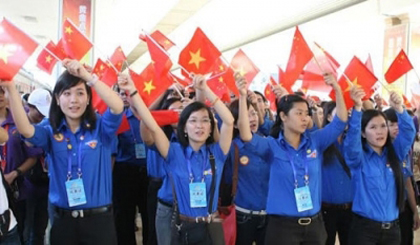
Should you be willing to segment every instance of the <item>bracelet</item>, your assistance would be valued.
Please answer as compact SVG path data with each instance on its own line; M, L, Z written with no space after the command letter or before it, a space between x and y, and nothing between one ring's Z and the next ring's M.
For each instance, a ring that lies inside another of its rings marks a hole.
M219 97L217 97L211 104L213 107L215 104L216 103L219 101Z
M131 98L138 93L138 90L136 90L129 95L130 97Z
M16 168L15 171L17 172L18 176L22 176L23 173L20 169Z
M85 83L89 86L90 87L91 87L95 85L98 80L98 76L95 74L92 75L92 80Z

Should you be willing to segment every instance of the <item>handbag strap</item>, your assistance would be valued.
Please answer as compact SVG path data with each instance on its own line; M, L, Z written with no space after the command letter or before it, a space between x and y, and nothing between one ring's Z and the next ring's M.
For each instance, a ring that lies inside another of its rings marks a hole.
M231 194L232 198L232 202L233 204L236 194L237 191L238 177L239 157L239 150L237 144L234 143L234 160L233 169L232 186L232 192Z
M208 207L208 214L211 214L212 212L214 196L215 196L216 177L216 173L215 160L214 155L211 153L210 152L209 158L212 171L212 180L210 190L210 201Z
M351 174L350 170L348 166L345 162L345 161L340 151L334 146L333 145L333 149L332 147L334 153L338 159L341 165L346 173L351 180Z

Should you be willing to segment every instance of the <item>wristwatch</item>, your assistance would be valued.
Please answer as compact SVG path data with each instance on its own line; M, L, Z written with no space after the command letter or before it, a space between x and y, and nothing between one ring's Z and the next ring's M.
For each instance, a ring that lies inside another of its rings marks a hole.
M86 84L90 87L94 86L98 80L98 76L95 74L92 75L92 80L86 82Z

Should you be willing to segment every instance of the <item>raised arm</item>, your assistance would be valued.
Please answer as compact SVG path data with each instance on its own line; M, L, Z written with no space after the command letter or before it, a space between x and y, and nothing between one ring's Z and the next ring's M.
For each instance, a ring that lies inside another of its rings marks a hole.
M82 79L83 80L96 91L99 96L108 106L113 114L121 114L123 111L123 102L117 94L109 87L104 83L100 81L97 77L89 73L77 60L64 59L63 64L69 72L69 73Z
M206 97L211 103L213 105L216 112L220 117L222 121L222 125L220 131L219 144L224 154L228 153L231 145L232 139L234 119L230 111L213 92L207 85L206 81L203 76L196 75L193 79L194 87L196 91L200 90L204 93Z
M244 77L238 76L236 76L236 85L240 94L239 99L239 107L238 126L241 140L247 142L251 141L253 136L250 128L248 115L247 100L247 91L246 87L247 83Z
M169 141L163 131L159 126L151 114L149 110L139 95L135 87L133 82L130 77L126 74L120 74L118 78L118 83L121 88L130 93L130 103L132 107L140 117L142 121L148 128L153 136L154 142L158 150L162 157L166 159L169 149Z
M325 74L324 77L325 82L332 87L335 92L336 100L336 114L341 121L346 122L347 122L348 118L348 114L344 98L342 92L341 88L338 84L335 78L332 74Z

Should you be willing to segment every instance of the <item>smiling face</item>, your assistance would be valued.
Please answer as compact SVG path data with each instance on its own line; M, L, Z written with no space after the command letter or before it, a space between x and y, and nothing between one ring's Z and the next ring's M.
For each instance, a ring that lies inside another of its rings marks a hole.
M250 128L253 133L256 133L258 130L259 125L258 120L259 120L258 115L258 114L252 105L250 105L248 111L248 115Z
M389 120L387 121L390 134L391 138L394 139L396 138L399 132L398 122L393 122Z
M370 146L375 149L381 148L385 145L388 135L388 130L387 123L384 117L379 115L372 118L367 124L362 135Z
M205 143L211 132L211 120L207 110L206 109L202 109L191 113L186 123L184 131L188 136L188 138L190 142L192 141L196 143Z
M296 133L300 133L301 134L305 132L308 126L310 118L309 113L308 105L304 102L294 102L293 105L292 109L287 113L287 115L283 112L280 113L281 119L283 121L284 129L286 130L290 130Z
M87 93L85 84L81 82L75 86L63 91L57 98L60 108L66 117L73 120L79 120L85 111L89 101L89 98Z

